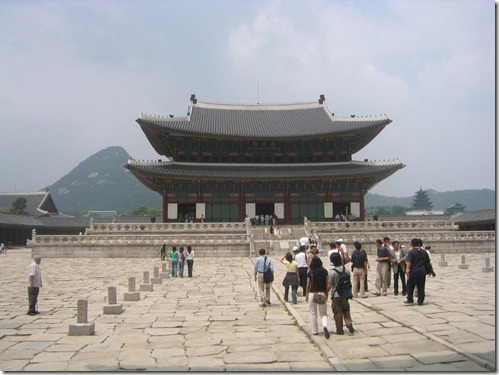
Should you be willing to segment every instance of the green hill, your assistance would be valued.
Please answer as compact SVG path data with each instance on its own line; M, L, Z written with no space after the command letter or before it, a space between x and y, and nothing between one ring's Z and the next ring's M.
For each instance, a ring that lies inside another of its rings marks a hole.
M87 214L89 210L104 211L117 211L118 215L130 213L141 206L151 209L162 209L162 200L159 194L147 188L132 175L124 166L130 158L127 152L121 147L109 147L91 156L82 162L70 172L48 188L59 211L67 214L78 215Z

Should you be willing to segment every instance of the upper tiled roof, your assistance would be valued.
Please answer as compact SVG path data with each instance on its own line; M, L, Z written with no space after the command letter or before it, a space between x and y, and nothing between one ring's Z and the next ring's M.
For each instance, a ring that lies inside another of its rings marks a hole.
M353 117L343 118L334 116L326 106L325 101L289 104L255 105L227 104L194 101L190 103L188 115L184 117L169 117L142 115L137 121L147 134L151 132L162 132L177 135L201 135L215 137L264 139L262 138L305 138L331 136L348 133L363 133L373 131L379 132L392 121L385 115L373 117Z
M47 215L56 215L59 213L51 196L49 191L44 191L42 192L12 193L0 193L0 207L7 208L11 208L13 202L20 198L26 198L26 207L25 212L30 215L36 216Z
M146 162L129 160L126 168L139 175L143 174L149 176L192 179L190 178L211 179L262 179L266 180L283 179L330 178L373 177L375 181L380 181L405 166L400 161L376 162L363 162L359 161L326 163L282 164L230 164L212 163L208 164L196 163L180 163L171 161L159 162Z

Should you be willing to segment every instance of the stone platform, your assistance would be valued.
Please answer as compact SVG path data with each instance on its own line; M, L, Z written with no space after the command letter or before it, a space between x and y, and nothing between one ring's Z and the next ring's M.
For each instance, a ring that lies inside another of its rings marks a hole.
M0 305L0 370L6 371L235 371L386 371L469 372L495 370L495 314L495 272L481 272L485 258L492 255L475 253L468 259L469 269L459 270L460 255L454 254L446 255L447 267L433 266L438 277L428 279L426 305L405 307L402 296L373 297L351 300L351 307L355 330L354 335L333 336L327 341L323 335L309 336L309 308L301 296L296 305L283 302L281 281L286 269L278 261L283 254L272 255L276 271L271 297L272 304L265 308L259 307L258 288L253 278L253 259L245 257L195 259L193 278L169 278L149 292L142 292L139 301L122 301L121 296L128 291L128 277L141 278L143 271L152 272L161 259L141 258L92 259L45 258L41 263L44 286L39 295L39 315L27 316L26 267L30 262L31 249L15 249L0 258L0 279L2 287L2 301ZM68 326L76 321L76 303L81 298L88 300L88 321L95 324L95 334L90 336L68 336ZM124 309L121 315L102 314L110 285L116 286L118 298ZM329 330L335 329L329 306ZM374 273L369 276L369 289L373 291ZM492 257L490 266L496 269L495 258ZM478 289L470 285L484 286Z

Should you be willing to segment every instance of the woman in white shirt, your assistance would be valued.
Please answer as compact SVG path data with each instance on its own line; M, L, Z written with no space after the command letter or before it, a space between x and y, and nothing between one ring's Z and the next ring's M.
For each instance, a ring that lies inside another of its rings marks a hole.
M193 266L194 258L194 252L192 249L191 245L188 245L187 248L187 259L188 273L188 277L192 277Z

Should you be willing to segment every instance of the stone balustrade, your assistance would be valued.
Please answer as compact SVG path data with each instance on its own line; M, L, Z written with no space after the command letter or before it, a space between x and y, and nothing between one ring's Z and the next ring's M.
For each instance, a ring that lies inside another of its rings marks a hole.
M385 231L381 233L379 232L356 232L358 233L348 232L324 233L319 232L317 233L319 240L325 243L328 242L334 242L336 239L341 238L350 243L355 241L364 242L373 242L377 239L381 239L387 235L393 240L397 240L401 242L410 242L411 239L416 238L422 238L425 242L432 241L495 241L495 231L475 231L471 232L465 231L454 231L450 232L434 231L422 231L406 232L395 232Z
M314 232L328 233L345 232L372 231L390 232L399 231L419 230L444 231L457 231L459 227L450 220L429 220L425 221L364 221L342 222L308 222L308 226L309 230L314 230Z
M153 234L184 233L247 233L247 224L242 222L205 223L95 223L91 220L91 226L86 230L86 234L126 233L144 233Z
M35 240L29 242L29 246L33 246L47 244L79 244L145 244L143 243L159 245L165 243L175 245L206 243L229 243L247 242L248 240L246 233L234 234L207 234L191 233L187 236L180 236L172 233L168 234L156 235L152 234L148 235L143 234L137 235L130 233L127 235L41 235L36 235Z

